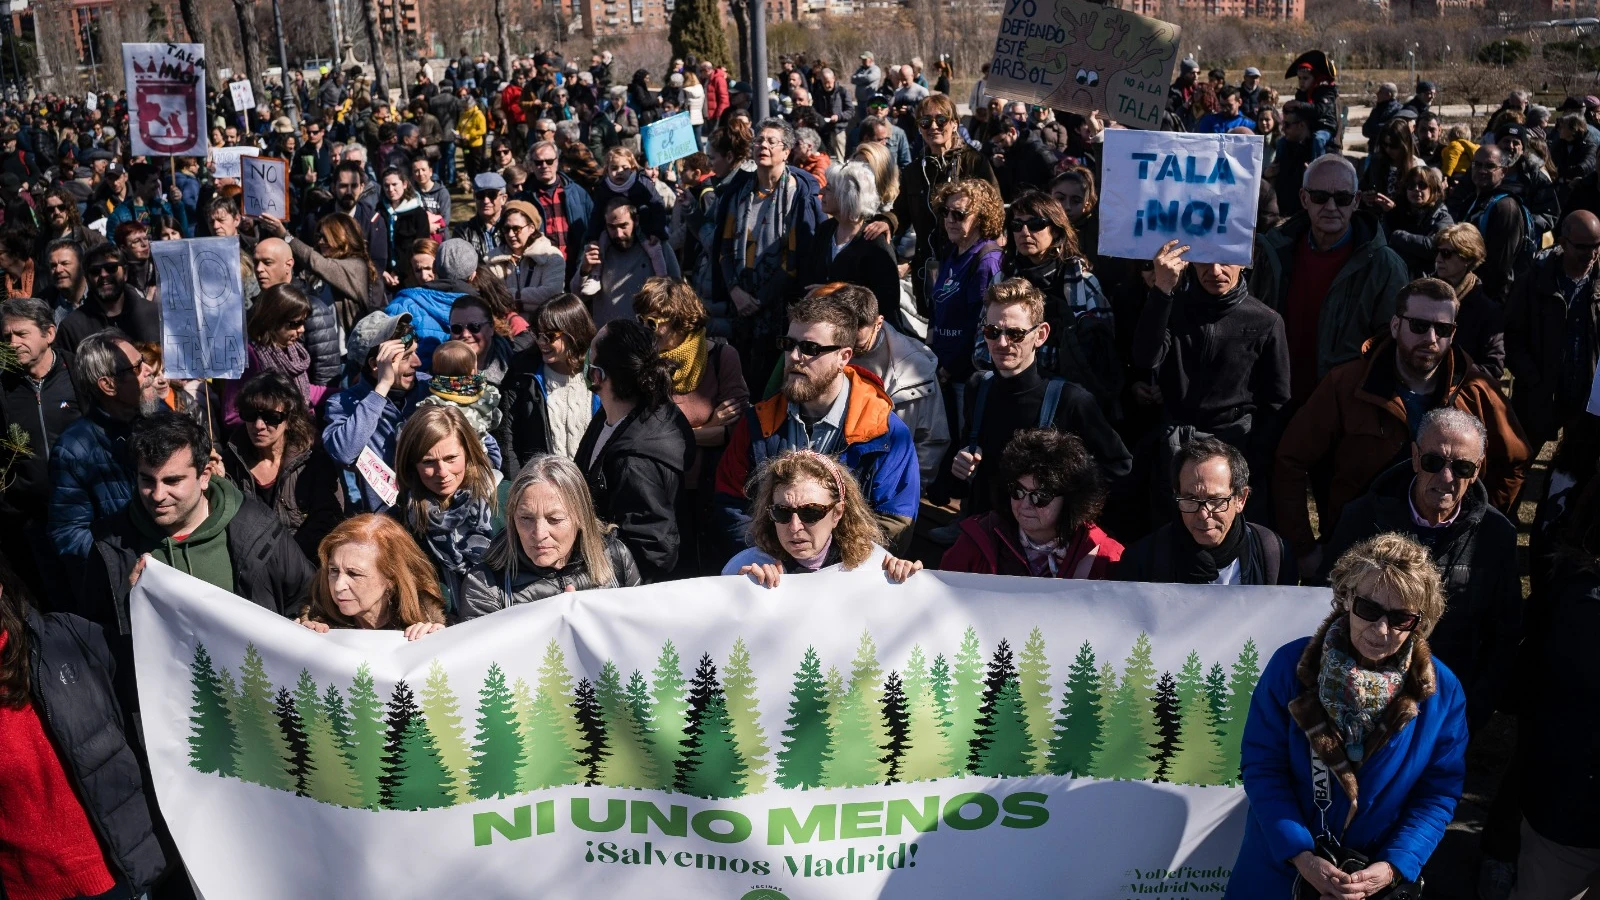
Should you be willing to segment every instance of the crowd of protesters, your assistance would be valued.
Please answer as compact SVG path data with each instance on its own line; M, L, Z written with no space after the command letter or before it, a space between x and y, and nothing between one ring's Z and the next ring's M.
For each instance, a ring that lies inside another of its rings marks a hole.
M1483 126L1444 121L1433 84L1378 88L1361 157L1347 156L1336 73L1319 52L1295 61L1281 94L1253 67L1237 83L1183 59L1163 118L1167 130L1263 135L1267 151L1253 266L1191 262L1177 240L1143 262L1099 255L1101 114L1065 113L990 96L982 79L958 106L947 63L783 59L770 89L754 89L711 60L673 59L665 70L614 74L608 52L580 62L541 52L510 67L467 55L421 70L396 101L374 96L357 71L276 87L261 110L235 110L223 89L206 112L213 146L248 145L291 161L288 217L242 216L240 185L200 161L130 158L125 95L93 104L48 97L0 110L0 331L15 356L0 378L0 425L24 433L0 509L0 895L45 898L184 895L161 821L137 796L142 747L120 717L138 710L128 600L147 555L314 630L391 628L411 639L554 594L725 574L768 586L824 568L871 568L900 583L921 570L1208 585L1330 585L1335 608L1316 636L1278 651L1257 690L1241 759L1252 815L1229 897L1278 896L1299 878L1315 896L1361 898L1419 879L1462 795L1466 744L1498 710L1518 716L1522 740L1483 841L1484 897L1568 898L1600 882L1594 675L1583 656L1600 595L1600 425L1586 410L1600 348L1600 97L1574 98L1553 111L1516 92ZM151 242L199 236L238 237L249 362L240 380L169 379L162 364L161 289ZM686 112L703 150L664 166L643 157L640 127ZM1325 852L1317 811L1367 863L1341 871ZM34 676L66 661L87 675L76 692ZM1333 773L1331 813L1311 793L1313 757ZM1518 550L1518 501L1539 505L1529 551ZM1533 460L1557 441L1549 476L1526 491Z

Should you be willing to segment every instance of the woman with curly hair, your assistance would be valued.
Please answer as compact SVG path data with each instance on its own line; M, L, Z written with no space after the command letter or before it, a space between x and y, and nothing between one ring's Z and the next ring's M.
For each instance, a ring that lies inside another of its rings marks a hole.
M978 329L987 290L1001 279L1003 251L998 242L1005 226L1005 211L998 189L984 178L969 178L940 185L934 192L930 203L948 239L929 295L931 311L929 344L940 361L940 382L960 384L974 371L973 356L979 345Z
M362 514L342 522L323 540L318 551L319 569L311 590L311 601L307 614L298 621L305 627L322 634L332 629L402 630L409 642L445 628L445 607L433 565L400 522L385 514Z
M1018 432L1005 447L991 513L961 519L959 537L940 562L940 569L947 571L1057 578L1108 579L1122 555L1123 546L1100 529L1095 522L1103 508L1108 490L1098 465L1076 435L1048 429L1031 429Z
M883 548L884 536L854 477L833 458L810 450L791 450L770 459L754 476L752 516L748 532L752 546L733 557L723 568L722 575L745 575L766 588L776 587L785 574L795 575L831 569L883 568L891 582L901 583L924 567L921 562L896 558Z

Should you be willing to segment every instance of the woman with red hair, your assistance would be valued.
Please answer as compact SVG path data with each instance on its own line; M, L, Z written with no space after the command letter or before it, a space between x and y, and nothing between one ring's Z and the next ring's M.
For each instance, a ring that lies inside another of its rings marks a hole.
M325 537L318 550L319 572L312 586L310 607L299 623L322 634L334 628L381 630L403 630L407 639L414 641L445 627L444 604L434 567L400 523L386 515L363 514L344 521Z

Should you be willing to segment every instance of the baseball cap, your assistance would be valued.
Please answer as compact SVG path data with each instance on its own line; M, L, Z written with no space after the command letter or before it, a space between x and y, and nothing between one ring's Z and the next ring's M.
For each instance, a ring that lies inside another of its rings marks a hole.
M742 81L736 81L729 86L730 95L735 94L752 94L751 86L747 83Z
M1416 120L1418 117L1416 110L1410 107L1403 107L1393 114L1393 118L1405 120Z
M281 134L292 134L295 130L293 123L287 116L280 116L273 120L272 125L273 132Z
M872 94L867 98L867 106L882 106L886 107L892 105L892 98L890 94L886 92L879 91Z
M412 315L408 313L390 315L380 310L363 317L351 330L347 339L347 352L350 359L365 362L372 353L384 342L394 338L403 325L411 325Z
M859 58L862 59L875 59L874 51L866 50L860 53Z
M1261 71L1256 67L1247 67L1244 72L1245 77L1261 77Z
M1500 127L1497 131L1497 138L1514 138L1518 140L1526 140L1527 130L1523 125L1515 123L1508 123Z
M485 172L477 175L473 181L474 192L491 191L489 190L504 191L508 185L500 174L493 172Z

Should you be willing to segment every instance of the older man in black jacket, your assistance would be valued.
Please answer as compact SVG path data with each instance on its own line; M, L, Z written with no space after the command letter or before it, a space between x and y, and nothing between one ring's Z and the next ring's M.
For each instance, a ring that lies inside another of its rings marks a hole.
M1432 652L1457 674L1466 692L1469 728L1475 732L1487 722L1508 682L1523 627L1523 603L1517 557L1516 526L1489 503L1488 495L1478 478L1486 454L1487 430L1475 416L1455 408L1441 408L1424 415L1409 463L1400 463L1379 476L1368 493L1345 507L1324 556L1321 580L1349 547L1378 534L1392 532L1406 535L1427 547L1442 573L1447 602L1446 613L1428 639Z

